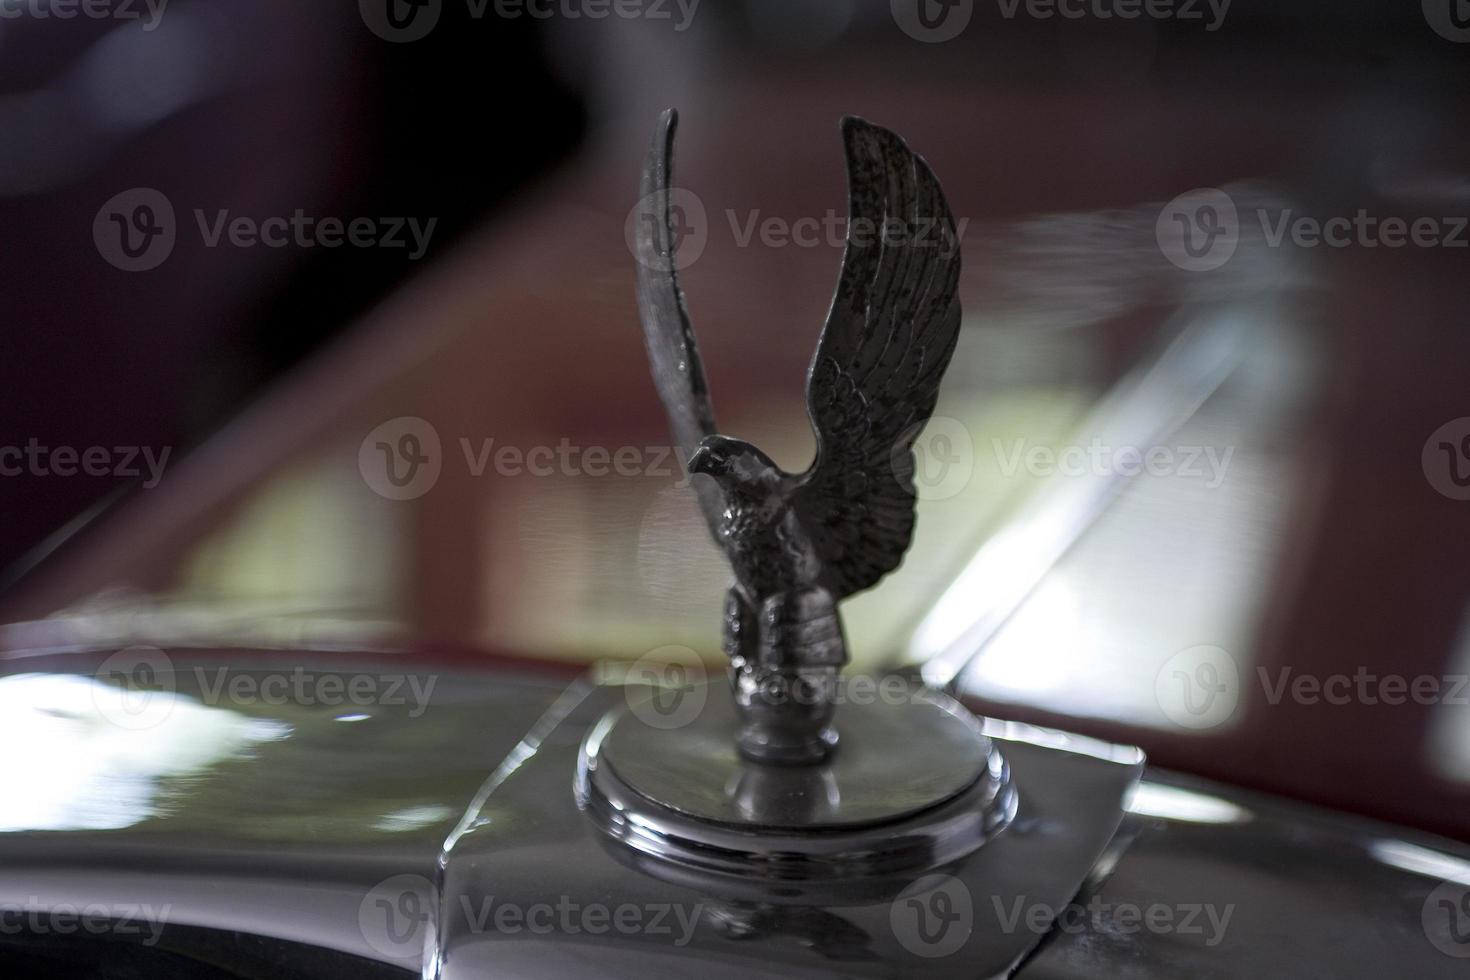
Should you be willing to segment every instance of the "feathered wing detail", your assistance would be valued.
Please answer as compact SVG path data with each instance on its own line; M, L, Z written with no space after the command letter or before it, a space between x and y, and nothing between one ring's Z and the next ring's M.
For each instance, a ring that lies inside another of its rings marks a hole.
M677 273L676 202L672 200L672 161L677 113L671 108L661 115L643 172L635 228L638 274L638 304L654 380L670 422L682 471L703 437L716 433L711 399ZM722 494L713 480L702 476L691 481L713 535L724 504Z
M849 178L849 229L839 282L807 379L808 410L817 436L817 458L796 489L792 502L826 570L826 585L838 599L872 586L899 565L912 537L915 504L913 443L935 408L940 382L958 340L960 313L957 289L961 257L953 218L931 169L895 134L851 116L843 122Z

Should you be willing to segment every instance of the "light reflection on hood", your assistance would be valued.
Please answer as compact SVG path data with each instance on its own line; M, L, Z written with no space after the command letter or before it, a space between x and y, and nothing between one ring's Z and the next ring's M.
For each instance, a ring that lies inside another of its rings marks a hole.
M22 674L0 678L0 743L8 748L0 757L0 832L28 831L105 830L128 828L160 813L162 779L199 773L258 744L289 737L292 727L277 721L254 719L233 710L207 706L190 697L172 692L152 692L146 696L169 702L155 725L127 728L114 720L132 712L121 705L124 698L139 696L86 675Z

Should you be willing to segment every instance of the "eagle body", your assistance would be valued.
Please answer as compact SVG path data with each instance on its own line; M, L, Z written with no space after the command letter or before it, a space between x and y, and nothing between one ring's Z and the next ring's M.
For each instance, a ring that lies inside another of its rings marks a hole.
M781 470L765 454L746 442L717 435L705 440L690 460L692 479L713 479L724 503L712 527L736 578L727 600L724 647L737 669L780 670L801 666L840 666L847 658L833 596L823 583L823 567L816 544L803 525L795 500L802 480Z
M801 528L795 515L788 510L771 515L769 506L742 507L733 503L726 510L718 532L742 596L757 609L769 597L783 592L816 587L818 567L810 540Z
M774 493L734 493L729 495L715 528L716 540L722 545L742 593L757 606L769 596L796 588L813 588L819 584L821 567L811 540L790 504L789 487L782 486Z

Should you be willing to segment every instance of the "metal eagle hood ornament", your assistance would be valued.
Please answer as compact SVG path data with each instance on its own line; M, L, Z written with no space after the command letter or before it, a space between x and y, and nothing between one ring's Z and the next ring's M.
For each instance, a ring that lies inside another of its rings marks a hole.
M913 443L935 408L939 386L958 341L960 256L955 224L937 180L927 164L894 133L855 117L843 119L850 201L848 236L836 291L807 376L807 406L818 444L815 460L803 474L786 473L755 445L718 433L706 380L678 277L671 179L676 113L670 109L661 116L644 172L637 220L638 300L655 383L671 422L675 441L713 536L728 558L736 579L726 598L723 645L730 662L742 756L763 763L802 764L822 761L838 741L831 724L838 673L848 659L837 603L876 584L899 565L911 541L915 504Z
M640 306L654 377L708 524L735 572L723 624L732 684L604 677L569 688L485 786L479 807L445 848L443 908L490 893L522 906L556 893L577 902L675 902L698 911L694 947L662 960L614 959L653 974L686 975L692 964L727 975L1007 977L1040 940L1039 933L973 917L983 894L1008 907L1060 908L1078 891L1112 839L1123 815L1122 801L1142 772L1141 752L975 717L955 697L912 683L874 685L886 695L874 699L836 685L848 655L836 604L899 566L914 525L914 440L931 413L957 340L959 255L955 226L933 173L895 134L857 119L843 120L852 207L840 280L807 378L807 401L819 448L806 473L786 473L756 447L719 433L678 279L671 163L675 115L660 119L635 212ZM444 934L438 954L464 977L504 974L506 946L523 949L528 974L542 975L559 943L499 943L494 936L464 928ZM648 954L653 937L641 936L605 953ZM587 951L576 936L564 961L584 973ZM575 809L546 804L565 791L570 768Z

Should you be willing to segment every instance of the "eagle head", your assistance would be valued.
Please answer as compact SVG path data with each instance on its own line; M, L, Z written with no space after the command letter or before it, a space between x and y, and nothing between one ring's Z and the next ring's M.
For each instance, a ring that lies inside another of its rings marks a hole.
M726 491L751 490L768 486L779 480L780 470L766 454L748 442L720 435L711 435L703 439L688 461L687 467L689 474L704 474L710 476Z

